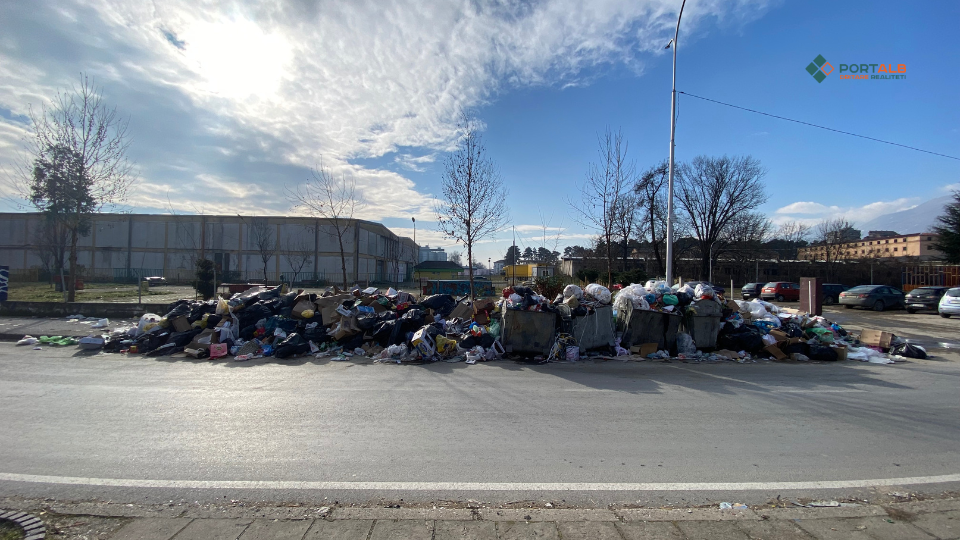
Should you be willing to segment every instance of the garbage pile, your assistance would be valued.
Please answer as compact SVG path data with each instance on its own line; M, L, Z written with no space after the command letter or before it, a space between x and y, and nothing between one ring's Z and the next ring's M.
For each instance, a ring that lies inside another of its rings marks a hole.
M502 358L503 348L497 341L499 335L498 304L492 301L462 302L450 295L432 295L418 301L412 294L389 289L385 292L375 287L345 291L334 288L319 295L300 291L290 292L282 285L275 287L255 287L231 297L207 301L180 300L171 304L165 314L144 314L135 325L114 330L110 335L86 337L78 342L85 348L101 348L106 352L163 356L179 353L195 358L232 358L236 361L267 357L284 359L308 355L340 361L356 356L372 358L379 362L430 361L438 360L475 362ZM26 336L21 344L77 344L76 339L71 342Z

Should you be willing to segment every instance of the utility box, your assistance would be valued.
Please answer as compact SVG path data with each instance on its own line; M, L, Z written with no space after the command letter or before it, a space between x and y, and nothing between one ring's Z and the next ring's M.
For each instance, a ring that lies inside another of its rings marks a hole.
M613 314L612 306L600 306L592 313L585 316L572 317L572 334L578 345L583 350L614 346L615 342Z
M506 352L518 353L549 354L554 342L557 314L549 312L521 311L517 310L507 309L502 312L502 344Z
M822 280L818 278L802 278L800 280L800 311L808 313L812 315L822 315L823 289Z

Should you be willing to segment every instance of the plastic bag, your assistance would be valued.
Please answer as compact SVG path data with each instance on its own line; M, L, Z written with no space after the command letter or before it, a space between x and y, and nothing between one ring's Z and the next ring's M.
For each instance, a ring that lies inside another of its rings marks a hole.
M576 285L570 284L565 287L562 294L563 294L564 299L574 297L578 300L582 300L583 296L583 291L580 287Z
M604 286L597 284L589 284L584 291L586 295L591 297L603 304L610 304L612 297L611 292Z
M18 347L19 346L31 345L35 345L40 342L37 338L27 335L25 335L22 339L17 342Z
M710 299L715 298L716 294L712 287L701 283L697 285L695 290L694 297L697 299Z
M140 320L138 324L138 329L140 333L148 331L147 326L151 324L155 326L158 324L161 318L158 314L148 313L141 316Z
M217 303L215 314L223 316L230 313L230 307L226 299L220 298Z
M697 353L696 345L693 339L688 333L681 332L677 334L677 354L692 355Z
M921 346L908 343L904 343L891 349L891 354L908 358L921 359L927 358L926 350Z

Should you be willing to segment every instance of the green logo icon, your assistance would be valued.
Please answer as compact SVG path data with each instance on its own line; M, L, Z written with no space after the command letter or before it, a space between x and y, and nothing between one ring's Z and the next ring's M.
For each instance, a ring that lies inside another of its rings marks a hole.
M828 63L822 55L819 55L806 67L806 71L820 84L834 69L832 65Z

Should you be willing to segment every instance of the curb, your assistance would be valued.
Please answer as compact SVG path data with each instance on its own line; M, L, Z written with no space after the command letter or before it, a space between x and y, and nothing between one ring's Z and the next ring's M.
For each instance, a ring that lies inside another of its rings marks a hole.
M25 536L24 540L44 540L46 532L44 524L40 519L30 514L23 512L0 510L0 520L10 521L19 526L23 531Z

